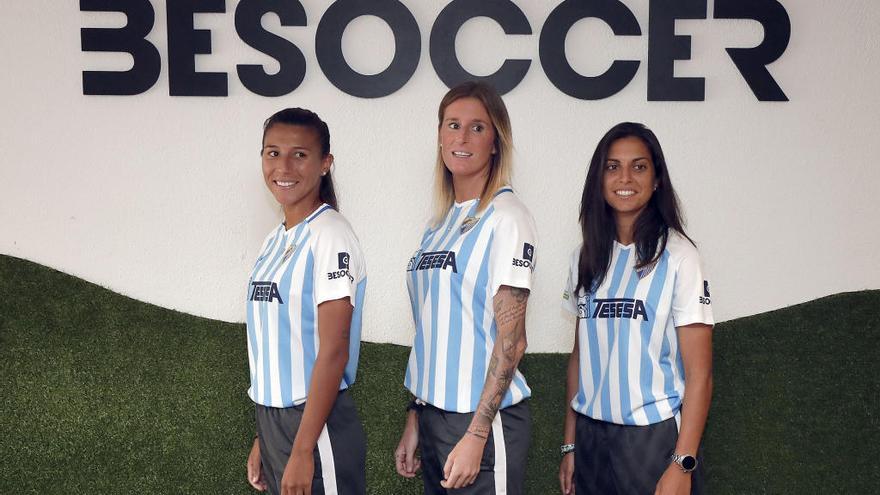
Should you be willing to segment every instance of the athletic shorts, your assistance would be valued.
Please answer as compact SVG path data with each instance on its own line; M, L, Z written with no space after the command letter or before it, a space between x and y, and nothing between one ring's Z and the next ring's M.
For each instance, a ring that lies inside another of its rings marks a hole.
M457 413L444 411L428 404L419 409L419 443L421 452L422 474L425 495L468 494L499 494L520 495L524 493L524 487L527 454L530 442L531 414L526 400L501 410L492 423L492 429L485 446L478 475L474 484L460 489L446 490L439 484L443 478L443 468L449 454L466 432L474 413Z
M678 436L678 428L674 417L662 422L645 426L621 425L597 420L577 413L575 449L575 491L578 495L653 494L660 477L669 466ZM695 454L700 462L692 474L692 494L704 493L702 456L700 452Z
M346 389L339 393L320 434L314 453L314 477L312 483L312 494L340 495L353 495L364 494L366 485L365 476L366 440L353 400ZM257 405L255 412L257 430L260 440L260 450L262 475L268 486L269 494L279 495L281 481L304 410L305 404L288 408L275 408Z

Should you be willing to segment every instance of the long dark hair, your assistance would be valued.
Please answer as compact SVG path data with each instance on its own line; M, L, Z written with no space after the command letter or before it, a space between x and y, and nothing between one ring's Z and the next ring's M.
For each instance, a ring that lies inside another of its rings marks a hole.
M617 236L617 228L612 209L603 198L603 178L609 150L614 142L622 138L631 137L639 138L650 151L655 173L656 188L648 203L635 220L633 236L637 257L636 269L647 267L658 260L666 246L670 229L676 231L693 243L684 230L678 200L670 179L667 166L661 146L655 134L643 124L624 122L614 126L600 140L592 157L582 193L579 220L582 229L583 245L580 253L578 279L576 290L595 291L605 278L610 264L613 243Z
M330 133L327 124L315 113L309 110L301 108L287 108L277 112L268 118L263 125L263 132L262 143L265 144L265 137L268 130L276 124L282 124L302 126L312 128L317 134L321 145L322 157L326 157L330 152ZM326 174L321 177L319 188L319 199L338 211L338 203L330 170Z

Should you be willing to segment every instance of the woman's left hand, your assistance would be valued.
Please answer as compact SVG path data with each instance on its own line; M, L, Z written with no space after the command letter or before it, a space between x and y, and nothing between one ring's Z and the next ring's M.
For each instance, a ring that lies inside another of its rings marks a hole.
M665 471L656 486L655 495L690 495L691 491L691 474L683 472L676 464L671 463Z
M248 481L253 488L261 492L267 490L267 485L265 481L262 477L260 447L259 442L259 438L255 438L252 445L252 448L249 454L247 462L247 473Z
M292 452L284 471L281 482L281 495L312 495L311 485L314 474L314 459L312 453L304 454L299 454Z
M465 487L474 483L480 471L480 465L486 440L466 432L449 455L443 469L444 478L441 482L442 488L453 489Z

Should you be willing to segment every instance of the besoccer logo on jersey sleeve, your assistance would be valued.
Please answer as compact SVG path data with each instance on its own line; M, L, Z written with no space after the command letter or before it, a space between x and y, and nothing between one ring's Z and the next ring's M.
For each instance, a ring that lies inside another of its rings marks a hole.
M523 243L522 260L514 257L512 262L513 266L529 268L534 271L534 246L528 243Z
M703 296L699 296L699 303L706 305L710 305L711 303L709 288L709 283L706 279L703 282Z
M337 257L338 261L338 270L327 273L328 279L332 280L340 278L344 276L348 278L350 282L354 282L353 278L350 274L349 265L350 267L350 257L349 253L345 252L339 252Z

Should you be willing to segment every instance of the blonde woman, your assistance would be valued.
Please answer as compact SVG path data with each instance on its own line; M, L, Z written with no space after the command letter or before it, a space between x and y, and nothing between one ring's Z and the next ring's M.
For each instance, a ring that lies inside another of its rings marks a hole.
M523 493L527 454L530 438L529 386L517 366L526 348L525 316L535 261L536 231L534 219L510 187L512 140L510 122L505 105L494 89L485 83L467 82L453 88L442 99L438 114L438 148L435 173L435 215L407 268L407 280L416 332L404 383L414 396L395 456L397 472L412 478L421 467L425 494L466 493Z

